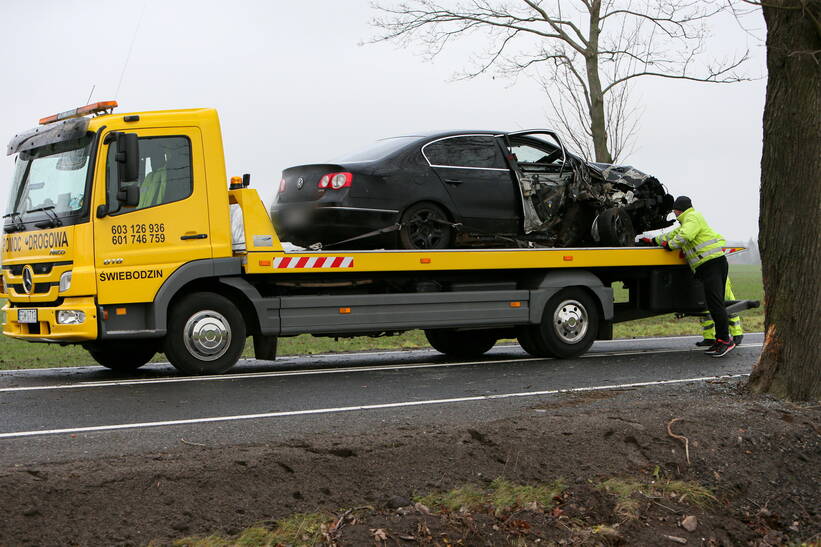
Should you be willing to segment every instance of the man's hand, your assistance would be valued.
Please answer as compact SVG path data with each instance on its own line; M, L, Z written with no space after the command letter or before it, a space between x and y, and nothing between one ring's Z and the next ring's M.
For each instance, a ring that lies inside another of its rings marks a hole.
M670 251L672 251L675 250L669 247L669 243L667 241L663 241L661 245L665 250Z

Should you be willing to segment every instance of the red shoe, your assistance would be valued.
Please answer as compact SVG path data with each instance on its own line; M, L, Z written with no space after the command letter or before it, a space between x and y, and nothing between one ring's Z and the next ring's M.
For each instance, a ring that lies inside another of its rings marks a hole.
M711 353L711 356L715 358L722 357L731 351L737 346L733 341L726 342L728 341L717 340L716 345L715 351Z

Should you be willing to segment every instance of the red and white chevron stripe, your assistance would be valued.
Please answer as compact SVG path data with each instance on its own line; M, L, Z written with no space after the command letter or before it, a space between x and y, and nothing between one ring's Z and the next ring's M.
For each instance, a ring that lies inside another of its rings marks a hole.
M280 269L322 269L351 268L355 265L353 257L280 257L273 260L273 268Z

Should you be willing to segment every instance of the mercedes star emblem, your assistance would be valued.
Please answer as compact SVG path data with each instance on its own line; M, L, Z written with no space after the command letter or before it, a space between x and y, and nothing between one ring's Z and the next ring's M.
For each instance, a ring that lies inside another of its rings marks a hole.
M34 286L33 277L33 270L30 265L26 265L24 268L22 273L23 289L26 294L31 294Z
M300 178L298 178L296 185L297 189L300 190L303 188L304 184L304 180L301 176Z

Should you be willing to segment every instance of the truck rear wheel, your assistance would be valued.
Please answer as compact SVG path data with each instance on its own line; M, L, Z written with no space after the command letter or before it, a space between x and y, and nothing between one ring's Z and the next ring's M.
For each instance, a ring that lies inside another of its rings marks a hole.
M547 348L540 344L535 340L532 332L533 326L526 326L521 328L517 334L517 339L521 347L529 354L538 357L556 357L548 351Z
M568 358L579 356L587 351L593 343L598 331L600 319L599 308L593 297L582 288L564 288L550 298L545 306L540 324L527 327L526 344L536 351L535 355L547 357Z
M173 305L169 314L168 329L165 341L165 353L172 365L183 373L197 375L223 373L232 367L238 360L243 350L246 337L246 330L242 314L232 302L223 296L213 293L201 292L187 295Z
M450 329L430 329L425 331L426 338L432 347L438 351L452 357L468 358L481 356L493 347L498 339L495 334L488 331L477 330L473 331L458 331Z
M85 348L96 362L105 367L118 372L131 372L147 364L157 352L158 344L156 340L142 340L138 341L122 340L108 340L86 345Z

